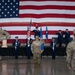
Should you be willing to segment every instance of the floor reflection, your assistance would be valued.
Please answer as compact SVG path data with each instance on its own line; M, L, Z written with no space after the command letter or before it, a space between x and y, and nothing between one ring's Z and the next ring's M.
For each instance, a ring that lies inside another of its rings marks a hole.
M32 65L30 60L27 60L26 70L26 74L24 75L33 75L32 72L32 66L31 68Z
M14 70L13 75L20 75L19 70L19 64L17 60L14 62Z
M32 75L41 75L41 69L39 68L34 68L34 74Z
M44 72L42 62L39 64L34 64L34 71L33 75L45 75Z
M2 66L1 64L2 68L1 75L8 75L7 63L6 62L2 62Z
M4 59L0 60L0 75L75 75L75 74L70 72L70 71L67 67L65 60L65 59L63 56L62 58L58 58L55 60L50 59L52 58L43 58L40 66L39 67L35 67L34 64L33 60L31 58L30 60L26 59L18 59L16 60L12 58L13 59Z

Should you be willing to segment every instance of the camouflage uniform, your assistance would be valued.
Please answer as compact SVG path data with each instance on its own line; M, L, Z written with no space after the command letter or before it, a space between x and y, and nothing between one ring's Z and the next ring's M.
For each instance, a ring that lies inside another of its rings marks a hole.
M75 71L75 38L74 39L74 40L69 43L66 50L67 56L66 60L68 65L69 69L73 70L71 71ZM73 36L75 37L75 35ZM74 73L75 73L75 72L74 72Z
M2 30L2 28L0 28L0 41L5 40L10 38L10 34L5 30ZM1 55L0 58L1 60Z
M0 29L0 40L5 40L10 38L10 34L5 30Z
M40 65L41 59L41 55L42 51L40 47L41 47L42 43L40 40L38 41L33 41L32 45L31 46L31 50L33 54L33 57L35 66L38 65Z

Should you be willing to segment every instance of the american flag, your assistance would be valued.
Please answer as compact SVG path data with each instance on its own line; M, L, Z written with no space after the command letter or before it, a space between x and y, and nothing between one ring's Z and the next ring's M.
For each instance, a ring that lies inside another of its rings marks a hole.
M30 28L31 30L30 26L27 26L27 38L30 38L30 33L31 31Z
M75 30L75 0L0 0L0 25L2 28L3 29L4 29L10 33L11 37L8 41L8 43L12 43L12 40L15 39L15 36L18 36L22 43L25 43L25 40L27 36L27 27L30 23L31 18L32 19L32 23L31 30L35 29L36 23L40 29L41 26L42 28L44 41L46 39L45 35L46 31L46 24L48 28L48 40L51 41L49 40L53 38L51 37L57 37L56 32L59 30L65 31L67 28L70 32L72 37L72 32L74 28ZM31 38L35 39L34 38L34 33L31 32Z

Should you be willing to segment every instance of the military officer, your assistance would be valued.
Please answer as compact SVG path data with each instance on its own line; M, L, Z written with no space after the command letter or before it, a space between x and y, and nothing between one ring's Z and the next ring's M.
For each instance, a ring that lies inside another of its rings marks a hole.
M0 40L5 40L10 38L11 37L9 33L5 30L2 30L2 28L0 28Z
M2 26L0 29L0 41L8 39L11 37L9 33L5 30L2 29ZM1 60L1 55L0 58Z
M50 44L51 48L52 59L55 59L56 55L56 42L53 36L52 39L52 40Z
M16 36L14 42L13 41L13 45L15 52L14 50L15 58L16 59L18 59L19 51L20 44L21 44L19 40L18 41L18 36Z
M36 36L35 39L36 40L32 42L31 49L33 56L35 67L38 65L40 65L41 59L41 52L42 54L43 50L41 50L41 45L44 43L40 41L39 36Z
M31 53L31 43L30 39L28 39L25 47L26 49L26 54L28 59L30 59Z
M59 46L60 48L62 45L63 37L63 35L60 29L57 34L58 35L58 39L57 37Z
M30 44L32 44L32 40L33 41L31 37L30 38L26 38L26 45L29 39L30 40Z
M74 75L75 75L75 30L73 30L74 40L70 42L67 46L67 50L66 51L67 55L66 59L68 68L73 71Z
M39 32L37 25L36 28L31 32L34 32L34 38L37 36L41 37L40 36L40 30Z
M69 44L70 38L70 33L67 28L66 31L64 32L65 38L65 42L67 47L68 42Z

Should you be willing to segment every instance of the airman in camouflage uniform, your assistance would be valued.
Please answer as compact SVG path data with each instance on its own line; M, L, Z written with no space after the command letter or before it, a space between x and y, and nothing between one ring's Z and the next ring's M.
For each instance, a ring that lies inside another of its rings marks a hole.
M75 30L73 30L74 36L74 40L69 43L66 50L67 55L66 62L67 60L67 65L70 70L72 70L72 73L73 71L75 75Z
M2 30L2 28L0 28L0 40L5 40L10 38L10 34L5 30Z
M10 38L10 34L5 30L2 30L2 28L0 28L0 41L5 40ZM0 58L1 60L1 55Z
M43 43L44 42L40 41L39 36L36 36L35 41L34 40L31 46L31 49L33 56L35 66L38 65L40 65L41 59L41 53L44 51L40 49L42 48L40 48Z

